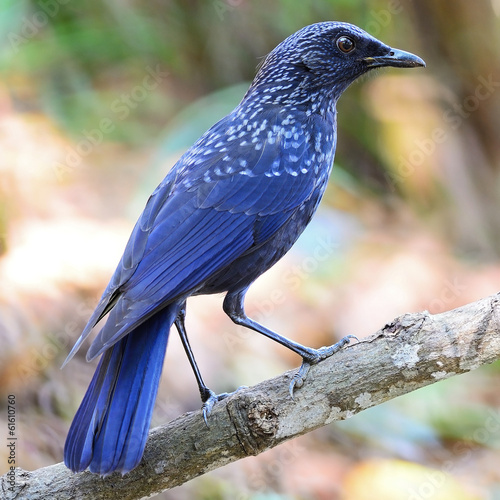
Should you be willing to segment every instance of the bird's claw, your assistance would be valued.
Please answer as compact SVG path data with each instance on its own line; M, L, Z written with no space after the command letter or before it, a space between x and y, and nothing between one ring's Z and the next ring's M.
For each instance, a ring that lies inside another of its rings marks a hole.
M208 418L215 404L216 403L225 399L234 394L241 389L247 388L247 386L240 386L234 391L229 393L225 392L220 394L216 394L216 393L209 389L208 390L209 397L203 402L202 409L202 413L205 424L209 429Z
M290 382L289 391L292 401L294 398L294 389L302 387L303 384L311 366L310 362L303 361L303 362L299 369L295 374Z
M227 393L215 394L213 391L209 390L209 397L203 402L202 409L203 418L207 428L209 427L208 418L216 402L221 401L229 396L231 394Z
M302 387L311 366L331 356L350 343L351 339L360 340L354 335L347 335L331 346L322 347L316 350L311 350L310 355L303 357L303 362L299 369L295 374L290 382L289 391L292 401L294 398L294 389Z
M354 335L347 335L339 340L338 342L330 346L320 348L317 351L319 358L316 362L318 362L331 356L337 352L350 343L351 339L355 339L359 343L359 339Z

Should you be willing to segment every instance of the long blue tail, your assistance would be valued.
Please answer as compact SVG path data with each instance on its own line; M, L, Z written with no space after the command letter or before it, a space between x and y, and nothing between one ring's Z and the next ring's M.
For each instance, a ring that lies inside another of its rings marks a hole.
M170 328L176 317L178 309L173 303L151 317L105 352L102 356L91 383L71 425L64 448L64 459L66 466L75 472L84 471L88 466L91 472L106 475L118 470L123 474L133 469L141 460L146 442L164 359Z

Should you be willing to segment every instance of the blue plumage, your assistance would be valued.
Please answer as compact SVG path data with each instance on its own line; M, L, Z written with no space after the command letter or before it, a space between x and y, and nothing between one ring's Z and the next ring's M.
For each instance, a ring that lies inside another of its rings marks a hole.
M89 467L90 471L102 475L106 475L115 470L125 473L134 468L142 457L158 387L170 328L178 313L178 307L174 304L165 308L138 327L131 333L115 344L103 354L90 385L70 428L64 450L65 464L74 471L81 471Z
M121 260L97 307L65 363L74 355L96 324L108 314L108 318L86 354L89 360L102 354L102 359L69 431L64 456L66 465L76 472L87 469L105 476L115 470L124 473L135 467L141 458L146 440L170 328L175 323L196 375L204 405L205 418L218 398L204 384L189 347L184 327L185 301L191 295L227 292L223 307L233 321L253 329L287 346L303 358L303 365L291 387L304 379L308 366L335 352L339 345L316 350L299 345L250 320L244 313L243 301L248 286L288 251L311 219L324 193L333 163L336 141L336 103L342 92L360 75L377 66L418 66L424 63L416 56L390 48L353 25L327 22L309 26L292 35L269 54L250 88L237 108L207 131L181 158L151 196L132 233Z

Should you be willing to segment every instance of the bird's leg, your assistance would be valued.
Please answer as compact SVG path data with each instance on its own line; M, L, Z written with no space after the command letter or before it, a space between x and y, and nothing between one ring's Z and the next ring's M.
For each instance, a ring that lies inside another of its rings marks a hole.
M316 349L311 349L311 351L315 353L313 358L304 357L301 365L299 369L292 379L289 388L290 396L293 398L294 387L300 388L303 384L311 366L326 358L331 356L348 344L349 344L351 339L360 340L354 335L347 335L331 346L327 346Z
M302 365L294 376L290 384L289 391L292 398L295 387L301 387L311 366L332 355L349 343L352 338L357 339L354 335L349 335L343 338L338 342L332 345L315 349L304 346L278 334L249 318L244 311L244 298L248 288L238 292L228 292L225 298L223 305L224 311L236 324L244 326L264 335L288 348L302 357Z
M179 333L180 338L190 364L193 370L198 386L203 405L202 406L202 412L205 423L208 428L208 417L215 403L224 399L233 393L226 393L216 394L206 386L204 382L197 364L188 339L185 327L186 303L184 302L175 321L176 327Z

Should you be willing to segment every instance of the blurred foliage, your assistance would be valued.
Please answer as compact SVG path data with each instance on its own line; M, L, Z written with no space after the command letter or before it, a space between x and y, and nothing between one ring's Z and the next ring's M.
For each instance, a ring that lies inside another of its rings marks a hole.
M379 83L376 95L365 96L368 85L357 85L341 100L340 108L340 137L337 161L367 192L397 194L391 209L397 209L397 198L402 197L427 219L432 218L437 231L446 231L456 248L474 258L496 257L500 250L500 222L495 209L499 201L500 146L497 139L500 122L499 99L490 98L498 89L500 48L497 0L474 2L455 0L452 12L446 0L410 2L378 0L297 2L289 0L271 2L238 0L129 2L118 0L81 4L51 0L26 1L2 0L0 72L18 109L44 111L77 139L86 130L93 130L103 117L111 118L115 126L106 139L138 144L146 143L191 100L231 84L252 80L257 62L278 42L305 24L332 18L353 21L387 42L409 47L424 57L433 71L414 76L398 75L391 87L388 76ZM139 91L125 115L117 112L122 98L140 85L148 68L161 67L165 75L160 88L144 97ZM402 95L401 103L413 116L412 133L402 140L393 129L405 123L376 109L386 109L387 101L398 102L393 93ZM434 141L432 133L436 127L444 130L443 144ZM390 146L395 141L401 144L399 156ZM479 89L482 81L490 82L486 89ZM391 92L384 96L384 80ZM444 168L440 163L454 164L453 168Z
M151 191L177 159L208 127L238 104L264 55L287 36L308 23L334 19L355 23L390 45L416 53L428 62L425 70L375 72L349 88L339 103L339 141L332 181L320 211L291 253L251 288L248 310L268 325L308 345L323 345L344 334L368 335L398 314L427 308L433 314L496 292L500 281L500 141L500 0L416 0L275 0L181 0L77 2L73 0L0 0L0 284L0 388L15 393L19 402L19 466L32 469L61 459L65 434L94 369L81 352L63 373L58 368L87 320L120 255L133 223ZM498 498L500 429L499 362L490 367L428 387L270 451L217 471L161 496L166 499L334 499L413 498ZM297 364L296 357L232 326L221 311L220 298L205 297L190 304L188 327L201 366L216 390L248 385ZM179 346L172 338L154 419L156 424L199 406L197 390Z
M432 500L478 500L478 497L466 493L454 479L441 471L433 470L416 464L395 460L387 460L385 461L367 461L360 464L350 472L346 480L345 499L368 500L375 498L383 498L387 500L400 500L404 498L412 499L424 498Z

